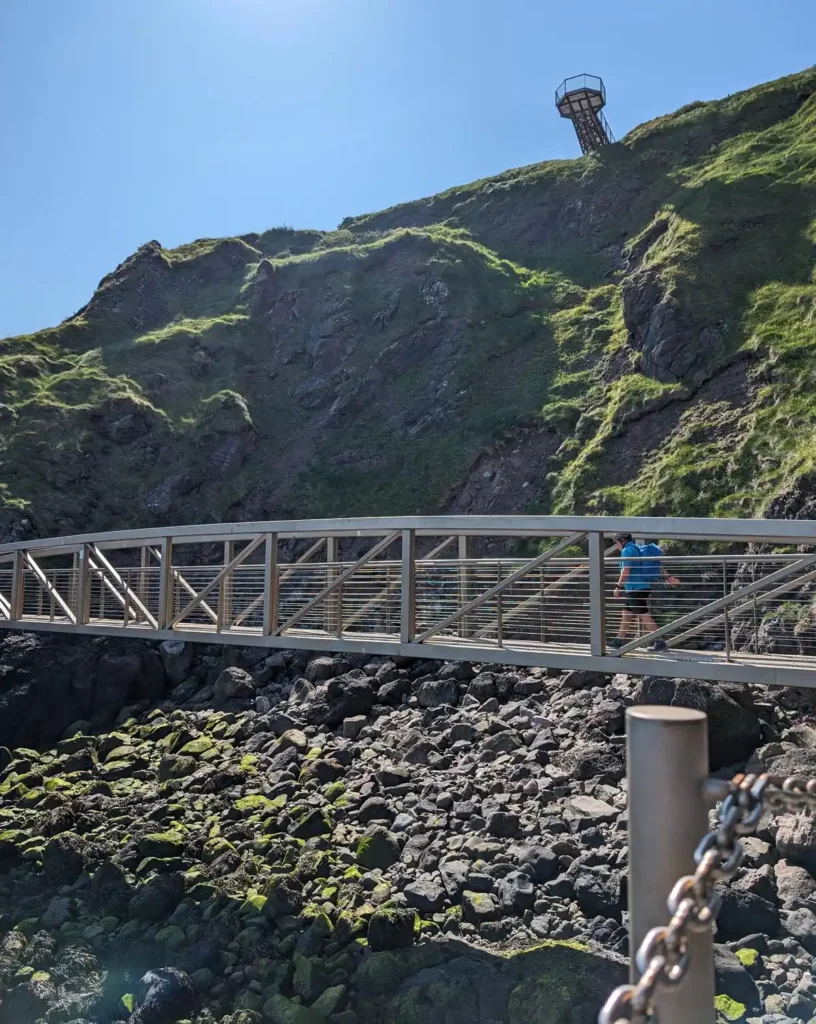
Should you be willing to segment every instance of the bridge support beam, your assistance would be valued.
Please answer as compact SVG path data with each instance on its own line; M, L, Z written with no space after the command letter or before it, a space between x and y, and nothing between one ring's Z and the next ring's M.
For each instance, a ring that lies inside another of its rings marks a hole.
M642 706L626 710L629 809L628 828L629 854L630 971L632 984L636 984L640 976L635 953L650 929L667 926L670 916L666 901L678 878L695 873L694 850L708 830L707 805L702 788L708 774L707 718L702 712L678 707ZM713 949L712 930L692 934L688 944L691 960L688 973L680 985L658 989L656 1004L660 1024L715 1024Z

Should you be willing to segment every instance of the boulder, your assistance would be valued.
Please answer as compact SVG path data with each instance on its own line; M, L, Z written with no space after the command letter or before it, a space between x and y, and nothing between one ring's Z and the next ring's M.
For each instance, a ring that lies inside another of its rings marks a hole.
M179 873L174 872L155 876L138 889L130 902L129 913L131 918L152 922L164 920L177 906L184 896L185 890L184 876Z
M166 640L159 645L159 655L169 685L174 686L179 685L189 674L192 662L193 652L192 645L179 640Z
M308 681L314 683L325 681L348 672L351 666L344 658L324 656L320 656L311 660L306 668L305 676Z
M718 995L724 995L745 1006L748 1011L758 1010L761 1005L761 999L754 980L733 951L722 945L714 944L714 959L716 983L716 991Z
M788 914L784 921L785 927L789 934L796 938L803 947L812 955L816 956L816 914L812 909L801 907Z
M359 841L356 852L357 860L365 869L372 870L377 868L385 869L396 863L400 856L399 842L394 834L383 826L371 825Z
M778 820L778 825L775 842L780 854L786 859L805 868L811 873L816 873L816 818L802 814L788 814L781 816Z
M719 885L717 888L722 898L722 903L717 919L717 929L716 933L718 941L730 941L739 940L750 934L759 933L773 937L779 932L779 916L774 905L760 896L725 885Z
M710 766L714 770L746 761L760 744L762 737L761 723L758 714L750 704L751 696L747 688L736 685L648 676L642 679L634 694L635 703L642 705L666 705L693 708L704 712L708 718Z
M584 781L603 776L615 781L621 780L626 773L622 753L606 744L577 742L570 749L552 757L557 766L579 781Z
M374 702L374 691L368 678L337 677L330 680L323 692L318 694L308 707L307 720L311 725L323 725L333 728L341 724L344 719L367 715Z
M398 908L379 908L370 916L367 934L368 943L371 950L376 953L384 950L401 949L412 945L414 940L417 916L414 910Z
M232 700L237 699L249 699L255 697L255 682L252 676L244 670L236 667L228 667L223 670L216 679L214 693L214 703L216 707L222 707Z
M442 910L446 896L445 890L440 883L430 877L421 877L405 886L403 892L409 905L419 911L422 916L427 917Z
M82 872L84 865L83 857L81 853L81 842L78 837L72 834L67 834L50 839L43 852L43 867L48 884L55 888L65 885L70 885L74 883Z
M421 684L417 693L417 699L422 708L432 708L447 705L457 706L458 702L458 683L453 679L442 679L440 680L429 680Z
M181 1019L191 1017L194 1008L195 1000L193 985L188 975L176 967L162 967L148 972L139 981L136 994L137 1004L129 1024L172 1024Z

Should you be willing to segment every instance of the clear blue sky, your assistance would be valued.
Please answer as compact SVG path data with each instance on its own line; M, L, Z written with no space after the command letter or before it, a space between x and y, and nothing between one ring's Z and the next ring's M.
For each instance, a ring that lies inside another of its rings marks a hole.
M577 154L572 128L553 109L553 91L563 77L585 71L604 76L608 92L607 118L619 138L636 124L693 100L715 98L812 65L816 38L816 0L582 0L577 4L550 0L1 0L0 7L0 337L55 324L85 303L100 278L145 241L155 238L168 248L204 236L233 235L277 225L332 228L346 215L371 211L525 163Z

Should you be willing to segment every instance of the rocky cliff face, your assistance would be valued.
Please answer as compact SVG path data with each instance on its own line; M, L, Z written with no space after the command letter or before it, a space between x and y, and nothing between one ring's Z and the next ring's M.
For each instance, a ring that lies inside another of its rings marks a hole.
M633 130L623 141L585 159L532 165L376 214L348 219L333 233L277 229L233 239L206 239L169 251L150 241L103 280L87 305L62 325L35 335L4 340L0 360L0 475L5 537L118 526L314 514L580 510L689 513L754 512L809 504L815 411L811 402L816 344L814 264L816 117L816 72L811 70L713 103L695 104Z

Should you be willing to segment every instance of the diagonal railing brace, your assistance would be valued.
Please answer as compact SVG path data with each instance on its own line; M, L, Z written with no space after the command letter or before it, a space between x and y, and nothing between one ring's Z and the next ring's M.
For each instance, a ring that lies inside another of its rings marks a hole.
M375 545L356 562L338 576L327 586L298 610L289 620L274 630L273 635L281 635L295 624L313 607L337 589L361 567L384 550L401 537L401 529L391 533Z
M177 614L170 624L170 628L172 628L194 610L208 594L212 592L231 571L245 561L265 540L265 535L258 535L250 543L225 566L221 569L214 579L195 596L182 611Z
M498 583L483 594L471 601L417 637L415 642L420 643L436 633L474 610L496 595L501 593L528 573L534 570L567 548L583 539L586 535L586 531L571 534L543 553L527 563L504 580Z
M102 573L101 578L103 582L124 608L128 601L133 607L137 608L153 628L158 628L157 620L135 592L128 585L120 574L95 545L91 545L89 563L91 569ZM116 585L121 588L121 594L108 578L107 573L111 576Z
M363 617L367 611L396 591L400 590L402 580L398 578L372 597L353 613L345 623L346 627L353 625ZM423 557L423 561L434 559L454 541L458 538L455 535L447 538Z
M752 600L739 605L729 612L729 618L734 619L752 611L754 604L758 606L781 596L807 584L816 578L816 569L786 583ZM724 622L725 618L724 613L696 626L679 636L673 638L668 642L668 646L673 647L679 643L711 627ZM744 596L744 589L737 592L739 597Z
M816 555L811 555L789 564L741 589L707 604L682 616L674 621L631 641L618 649L609 652L611 656L618 657L687 624L731 606L766 586L791 574L816 563ZM707 619L700 628L707 628L710 624Z
M23 556L25 563L31 570L37 578L41 585L45 587L49 594L60 607L72 623L76 624L76 615L58 592L55 586L49 581L41 568L28 552L24 552Z
M198 595L193 587L186 579L177 568L171 567L171 570L174 581L190 596L194 598ZM219 618L215 612L205 601L200 601L199 606L204 613L216 624ZM150 554L157 562L161 563L162 557L161 552L158 548L148 547Z
M528 608L542 601L547 594L558 589L572 579L589 572L589 563L577 566L521 602L503 614L502 619L503 624L507 624ZM472 639L481 639L496 631L498 627L498 619L494 621L474 634ZM604 555L608 556L618 549L614 543L605 549Z
M295 566L301 565L309 560L326 542L326 538L320 538L302 555L296 559L290 568L280 574L278 585L290 577L296 570ZM265 593L261 593L237 616L233 623L233 627L237 627L258 607L263 603Z

